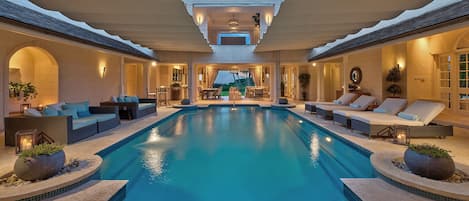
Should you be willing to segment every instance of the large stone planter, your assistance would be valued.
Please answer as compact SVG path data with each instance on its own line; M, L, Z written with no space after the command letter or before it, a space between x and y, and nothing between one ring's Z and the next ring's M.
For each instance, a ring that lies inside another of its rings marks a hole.
M450 158L433 158L429 156L420 154L410 149L406 149L404 156L404 160L407 166L412 173L428 178L438 180L443 180L447 179L453 175L455 171L455 166L454 161Z
M23 180L28 181L41 180L46 179L55 175L59 172L64 165L65 161L65 154L63 150L58 152L51 155L40 155L35 157L19 158L16 161L14 167L14 172L17 176L19 178Z

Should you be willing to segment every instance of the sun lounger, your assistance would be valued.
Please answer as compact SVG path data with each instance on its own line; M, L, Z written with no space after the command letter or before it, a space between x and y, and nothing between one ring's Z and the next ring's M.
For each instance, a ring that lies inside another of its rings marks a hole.
M394 126L408 126L410 131L410 137L439 137L452 136L452 126L444 126L432 124L431 121L445 109L445 104L431 101L417 100L403 111L395 115L383 113L371 113L355 114L350 116L351 122L351 129L354 130L360 131L369 135L369 137L378 136L385 136L391 134Z
M333 116L333 110L342 110L359 111L363 111L367 109L370 105L376 102L376 98L372 96L362 95L352 103L351 104L347 106L341 105L317 105L316 108L316 114L328 120L332 120Z
M305 112L315 113L316 111L316 106L319 105L347 105L351 103L358 95L353 93L345 93L345 94L338 98L338 99L331 102L305 102Z
M344 125L349 129L351 125L350 116L355 115L378 113L381 113L395 115L404 109L407 103L407 99L393 98L386 98L380 106L376 108L372 111L365 112L365 111L343 110L333 110L333 121Z

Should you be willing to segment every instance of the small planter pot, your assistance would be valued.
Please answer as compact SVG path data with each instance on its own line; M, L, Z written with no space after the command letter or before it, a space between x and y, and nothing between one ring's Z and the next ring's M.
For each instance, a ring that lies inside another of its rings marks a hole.
M49 178L57 174L61 169L64 165L65 161L65 154L63 150L58 152L51 155L40 155L35 157L19 158L16 161L14 167L14 172L17 176L19 178L23 180L28 181L41 180Z
M454 174L455 170L455 166L454 161L450 158L433 158L429 156L420 154L410 149L406 149L404 156L404 160L407 166L412 173L428 178L436 180L444 180L450 178Z

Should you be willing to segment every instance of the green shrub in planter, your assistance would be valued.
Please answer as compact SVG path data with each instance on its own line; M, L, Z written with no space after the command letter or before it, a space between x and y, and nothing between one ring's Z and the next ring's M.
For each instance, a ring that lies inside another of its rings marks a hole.
M432 179L439 180L443 180L447 179L453 175L455 171L455 165L448 151L433 145L426 144L418 145L410 144L404 155L404 160L408 168L415 174Z
M14 173L21 179L27 181L41 180L46 179L57 174L64 165L65 161L65 154L63 150L63 146L55 144L42 144L35 146L31 149L23 151L18 158L15 163L14 168Z

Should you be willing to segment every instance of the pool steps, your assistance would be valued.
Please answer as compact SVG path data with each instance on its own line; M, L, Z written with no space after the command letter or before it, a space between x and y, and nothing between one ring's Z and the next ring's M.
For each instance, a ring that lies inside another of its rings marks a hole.
M60 201L77 201L91 198L95 201L119 201L124 200L126 192L127 180L91 180L77 187L72 190L52 198L49 200Z
M409 192L394 186L383 180L379 178L375 178L365 179L357 178L353 179L347 178L341 178L344 186L344 193L349 200L354 201L397 201L395 200L404 201L430 201L430 199L425 198L415 194Z

